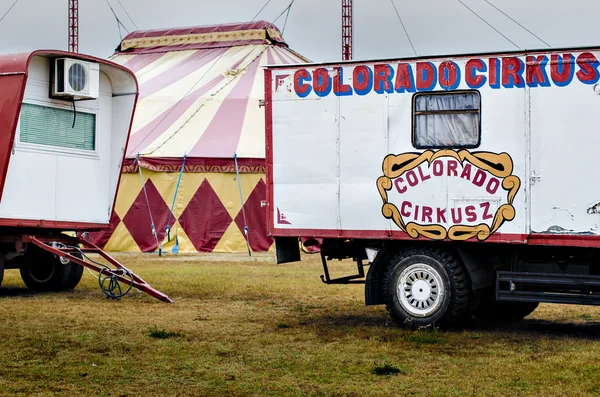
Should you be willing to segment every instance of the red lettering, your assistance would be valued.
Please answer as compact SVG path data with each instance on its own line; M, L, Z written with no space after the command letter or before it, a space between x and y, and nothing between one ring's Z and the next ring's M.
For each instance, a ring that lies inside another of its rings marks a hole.
M545 69L548 59L545 55L536 56L527 56L526 83L530 86L534 87L541 86L550 86L550 83L548 79L547 73Z
M437 209L437 223L446 223L446 219L445 215L446 209L438 208Z
M307 69L300 69L295 72L294 77L294 88L296 92L300 97L304 97L308 95L312 88L310 84L306 84L305 81L311 81L311 76Z
M488 182L486 189L489 194L495 194L498 189L500 185L500 184L499 180L495 178L491 178Z
M448 170L447 175L450 176L458 176L457 168L458 166L458 162L455 160L449 160L448 163ZM453 175L450 174L452 173Z
M577 78L582 82L586 84L595 84L600 78L598 67L600 64L597 59L593 54L588 52L580 54L577 58L577 63L581 70L576 73Z
M471 205L466 207L465 212L466 216L466 220L469 222L475 222L477 218L475 210L476 210L474 206Z
M460 178L468 180L472 179L471 178L471 168L472 170L471 164L467 163L466 163L461 174Z
M433 162L433 175L436 176L442 176L443 172L443 163L441 160L437 160Z
M406 63L399 63L395 81L395 91L399 93L410 92L416 92L414 78L411 65Z
M372 89L373 77L371 69L364 65L359 65L354 68L353 75L353 82L355 91L360 95L365 95L369 93Z
M352 95L352 87L349 85L343 83L343 67L337 67L333 69L336 71L333 81L334 89L334 93L339 96L348 95Z
M466 63L465 70L465 80L467 84L470 88L479 88L484 85L486 80L485 76L475 74L478 71L485 71L486 67L485 63L480 59L471 59Z
M515 57L509 57L505 58L502 58L502 85L507 88L520 87L524 87L524 83L522 75L524 67L522 62L519 58Z
M421 181L425 181L431 178L431 176L429 174L425 175L423 173L422 168L420 165L418 168L419 174L421 178Z
M473 179L473 184L479 187L482 187L484 184L486 179L486 175L485 172L479 169L478 169Z
M331 92L332 86L331 82L331 78L327 69L323 68L318 68L313 71L313 88L316 95L322 96L326 96Z
M406 186L402 186L399 184L404 183L404 180L400 177L394 181L394 183L398 192L401 194L405 193L407 191L407 187Z
M414 170L411 170L406 173L406 177L409 185L412 187L416 186L418 183L418 179Z
M500 60L496 58L490 58L489 61L489 83L490 87L495 88L500 88L499 70L500 68Z
M410 202L406 201L404 201L401 206L401 215L404 217L408 218L411 214L408 210L405 210L406 207L410 208L408 209L412 208L412 204Z
M432 208L427 206L423 206L422 222L426 222L431 223L433 222L432 217L433 210Z
M566 86L571 82L574 75L574 67L573 69L574 55L567 53L562 56L555 54L551 55L550 69L551 73L551 78L556 85L560 87Z
M462 221L462 212L461 208L455 209L457 208L452 208L451 210L452 220L454 224L460 224ZM455 210L457 210L457 214L455 214Z
M436 72L435 68L433 64L429 62L419 62L416 64L417 70L417 79L416 86L419 91L426 91L431 90L434 88L436 81Z
M484 220L492 219L493 217L493 216L490 212L490 203L488 202L482 202L484 203L480 203L480 207L484 210L483 219Z
M393 70L391 66L387 64L379 64L374 66L374 89L377 93L382 94L385 92L392 93L394 90L392 83L393 74Z
M419 207L417 204L415 207L415 212L414 219L417 220L419 215Z
M457 88L460 82L459 80L460 70L458 66L455 62L449 61L445 61L440 64L439 69L439 82L442 87L449 90L452 90Z

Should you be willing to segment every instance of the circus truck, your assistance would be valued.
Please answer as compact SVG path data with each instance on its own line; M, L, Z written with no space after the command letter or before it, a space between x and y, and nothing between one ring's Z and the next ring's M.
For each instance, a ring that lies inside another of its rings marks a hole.
M120 298L134 286L164 301L171 301L167 296L153 289L138 276L93 244L88 233L108 227L114 204L132 119L138 95L137 81L131 71L111 62L85 55L53 50L39 50L32 52L0 55L1 108L0 165L0 283L6 269L18 269L26 286L35 291L60 291L74 288L81 280L84 266L99 273L99 285L108 297Z
M532 313L540 302L600 305L600 184L596 182L600 141L600 48L569 49L354 62L271 66L265 68L268 232L275 240L278 264L301 260L298 238L307 246L319 244L323 267L322 280L328 284L364 283L366 305L384 305L395 322L417 326L462 326L475 319L515 321ZM329 270L329 260L355 260L356 267L334 277Z

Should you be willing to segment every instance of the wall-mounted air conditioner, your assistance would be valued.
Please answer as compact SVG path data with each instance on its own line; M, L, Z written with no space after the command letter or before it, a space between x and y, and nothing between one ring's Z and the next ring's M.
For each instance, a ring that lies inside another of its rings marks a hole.
M58 58L54 60L54 72L52 88L52 96L65 98L78 99L96 99L99 95L99 64L70 58Z

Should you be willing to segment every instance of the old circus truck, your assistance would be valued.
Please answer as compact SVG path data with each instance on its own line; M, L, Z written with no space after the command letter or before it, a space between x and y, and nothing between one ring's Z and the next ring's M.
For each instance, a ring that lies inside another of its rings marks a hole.
M472 317L516 320L530 314L540 302L587 304L600 304L600 184L596 183L598 150L600 146L600 49L571 49L362 62L267 67L266 74L267 203L269 233L275 237L278 263L300 260L298 237L309 238L307 245L320 239L325 283L365 283L366 305L385 304L394 321L421 326L459 326ZM328 260L354 258L358 267L356 274L333 279L328 272Z

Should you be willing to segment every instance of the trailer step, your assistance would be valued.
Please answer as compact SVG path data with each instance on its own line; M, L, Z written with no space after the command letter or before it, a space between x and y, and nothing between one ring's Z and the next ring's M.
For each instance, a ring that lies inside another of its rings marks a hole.
M571 275L548 273L532 273L520 272L498 271L496 282L496 299L504 301L515 301L594 305L600 305L600 276L592 275Z

